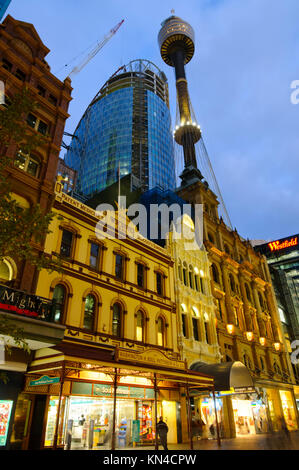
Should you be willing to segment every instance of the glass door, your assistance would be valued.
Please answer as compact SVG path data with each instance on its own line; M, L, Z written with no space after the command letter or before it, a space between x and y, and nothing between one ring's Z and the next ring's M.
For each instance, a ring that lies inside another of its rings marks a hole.
M13 450L23 450L27 449L29 434L31 416L33 407L33 403L34 397L21 393L18 398L16 406L13 425L12 432L10 440L10 448Z

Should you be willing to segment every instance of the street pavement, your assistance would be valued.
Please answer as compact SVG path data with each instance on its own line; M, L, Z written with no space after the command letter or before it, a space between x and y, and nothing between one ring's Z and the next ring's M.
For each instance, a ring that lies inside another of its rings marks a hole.
M299 450L299 431L287 433L282 432L270 434L253 435L238 437L231 439L221 439L220 448L218 445L217 440L211 439L193 440L193 449L197 451L203 450L204 451L224 450L229 451L233 450L244 451L273 450ZM186 443L182 444L169 444L167 448L171 451L177 450L179 451L190 450L190 443ZM135 448L135 450L154 450L154 447L149 447ZM159 445L159 450L163 450L163 446Z

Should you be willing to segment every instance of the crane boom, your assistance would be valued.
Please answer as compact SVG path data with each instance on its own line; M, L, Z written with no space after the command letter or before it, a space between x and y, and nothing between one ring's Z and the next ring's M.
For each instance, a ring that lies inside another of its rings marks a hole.
M98 43L97 44L94 48L81 63L73 68L68 76L69 78L73 75L75 75L81 71L88 63L103 47L111 38L118 30L123 23L124 19L122 21L118 23L115 27L110 30L108 34L104 37L102 41Z

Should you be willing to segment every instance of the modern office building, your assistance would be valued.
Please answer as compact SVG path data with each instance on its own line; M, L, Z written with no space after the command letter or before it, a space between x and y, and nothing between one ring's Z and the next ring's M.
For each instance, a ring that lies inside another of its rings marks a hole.
M0 0L0 21L2 20L4 16L7 9L11 2L11 0Z
M289 345L289 352L292 353L292 346L293 341L299 340L299 242L299 235L297 234L282 239L261 243L252 242L255 250L266 257L270 272L274 289L280 317L286 338ZM294 371L297 383L299 383L299 374L298 365L293 364Z
M286 325L289 325L289 333L291 339L299 339L299 241L299 234L281 239L263 243L254 246L256 251L266 256L270 270L274 287L276 291L276 295L281 319Z
M88 107L75 130L73 138L65 157L65 163L78 171L77 191L87 196L92 196L118 181L119 176L131 175L131 185L130 190L138 188L144 191L156 187L163 189L173 188L175 184L175 175L172 134L168 97L168 86L166 76L152 63L145 60L135 60L118 70L104 85L97 94Z

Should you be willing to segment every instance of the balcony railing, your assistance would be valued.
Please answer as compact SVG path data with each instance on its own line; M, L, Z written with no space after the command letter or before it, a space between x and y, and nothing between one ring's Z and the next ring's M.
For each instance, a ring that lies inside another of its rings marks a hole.
M0 284L0 313L3 312L25 317L34 318L38 320L49 322L54 322L55 306L55 302L51 300L31 294Z

